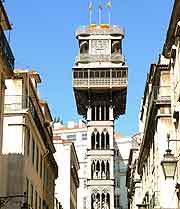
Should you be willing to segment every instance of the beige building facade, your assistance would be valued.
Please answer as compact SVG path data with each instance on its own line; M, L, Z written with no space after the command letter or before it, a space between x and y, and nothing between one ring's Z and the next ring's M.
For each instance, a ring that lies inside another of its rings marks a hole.
M172 122L172 129L170 133L170 140L169 145L175 157L177 157L177 167L174 179L174 183L173 187L175 187L175 196L174 198L176 202L176 207L180 208L180 172L179 168L180 164L179 160L180 150L180 124L179 120L180 104L180 3L178 0L174 0L174 5L171 16L164 45L163 50L163 54L169 61L169 67L171 75L171 93L172 91L171 100Z
M26 200L31 209L50 209L54 207L54 192L55 180L58 174L56 161L53 156L55 149L52 140L52 130L50 124L52 120L49 108L46 102L39 99L37 92L37 86L41 80L39 75L36 71L16 70L12 79L6 79L6 85L4 107L4 125L3 129L2 152L0 156L0 196L14 196L26 194L27 200ZM19 209L23 201L22 198L13 198L9 200L7 204L8 208Z
M138 173L137 169L138 165L138 161L139 151L141 143L141 137L142 137L140 133L137 133L139 134L135 134L132 138L131 147L129 154L127 170L126 181L127 192L128 204L128 209L138 209L138 204L141 204L141 198L142 187L140 175Z
M175 207L173 200L172 194L168 185L169 181L165 181L165 178L161 164L162 160L167 148L167 134L171 132L172 128L171 105L171 88L170 71L167 64L152 64L150 70L146 84L145 89L142 106L140 117L140 121L143 135L142 136L142 141L139 153L138 162L138 172L141 177L142 183L141 203L147 205L147 207L155 208L171 208ZM169 191L167 193L167 187Z
M3 5L2 0L0 3L0 15L2 19L0 25L0 41L1 45L0 52L0 154L2 149L1 144L2 146L3 126L3 120L4 102L4 92L6 87L5 84L5 79L8 78L12 77L14 68L14 57L12 51L5 35L4 30L11 30L11 25L8 18L6 11Z
M58 177L55 183L56 184L55 189L55 196L61 205L63 209L77 209L77 190L79 186L79 180L78 176L79 164L75 148L74 143L69 140L64 140L57 136L55 136L53 141L56 149L55 158L57 162L58 166L59 173L61 174L59 178Z
M179 63L180 53L179 41L180 29L180 2L175 0L165 42L162 53L157 64L152 64L149 71L145 86L144 95L142 101L140 113L140 125L141 141L140 146L130 152L129 165L127 176L127 180L129 203L129 208L180 208L180 190L179 153L180 149L179 114L180 109L179 102L179 88L179 71L180 67ZM136 188L136 175L140 175L140 182L138 182L138 191ZM139 195L138 199L135 197Z

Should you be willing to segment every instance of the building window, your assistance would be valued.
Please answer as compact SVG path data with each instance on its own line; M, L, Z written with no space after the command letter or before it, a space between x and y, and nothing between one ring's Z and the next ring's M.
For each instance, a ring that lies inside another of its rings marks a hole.
M120 187L120 180L117 176L116 182L116 186L119 187Z
M84 182L84 189L87 188L86 180L84 180L83 184Z
M30 131L26 126L25 131L25 135L27 142L27 156L29 156L30 150Z
M42 168L43 164L42 155L40 153L40 176L42 179Z
M39 209L37 207L37 191L35 191L35 209Z
M41 209L41 197L39 195L39 209Z
M76 135L74 134L70 135L67 135L67 140L76 140Z
M39 150L37 146L36 149L36 170L38 174L39 162Z
M35 143L33 138L32 140L32 162L34 165L35 155Z
M86 197L83 197L83 209L86 209Z
M121 196L117 195L117 207L120 207L120 197Z
M33 209L33 185L31 183L31 187L30 200L31 206Z
M27 204L28 202L29 190L29 181L27 177L26 179L26 190L27 200Z
M82 136L82 140L87 140L87 133L83 133Z
M114 208L116 208L116 195L114 195Z

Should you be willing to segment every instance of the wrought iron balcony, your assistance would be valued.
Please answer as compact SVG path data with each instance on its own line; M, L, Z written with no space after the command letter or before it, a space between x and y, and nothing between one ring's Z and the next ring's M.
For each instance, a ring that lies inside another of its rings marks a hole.
M31 106L31 102L29 97L21 95L5 95L4 108L5 113L7 112L20 111L24 109L26 109L30 107Z
M87 79L74 79L73 82L73 87L88 88L106 87L110 87L110 88L123 86L127 86L127 78L103 78L105 79L99 78L91 78Z
M88 54L84 53L86 54L79 54L76 59L76 63L83 63L98 62L109 62L120 63L124 63L125 60L123 55L118 53L116 53L109 55L92 55Z
M150 100L150 104L152 102L156 102L156 104L161 103L169 103L171 99L171 90L170 86L155 86L154 88L153 86L152 95Z
M127 70L125 67L124 69L112 70L75 70L73 73L73 87L76 88L112 88L127 87L128 80L127 77Z
M0 50L2 58L5 62L7 66L10 70L13 70L14 68L14 62L15 60L11 49L4 33L0 25Z
M105 34L110 35L119 35L124 36L124 29L122 27L118 26L114 25L116 26L104 25L91 25L87 26L83 26L79 27L76 31L76 36L82 35L83 36L92 35L90 34L107 35Z

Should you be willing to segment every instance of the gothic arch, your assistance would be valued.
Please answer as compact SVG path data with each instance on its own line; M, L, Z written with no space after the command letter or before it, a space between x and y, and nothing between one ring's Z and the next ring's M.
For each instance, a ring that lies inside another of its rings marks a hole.
M97 132L96 137L96 149L100 149L100 136L99 132Z
M101 134L101 149L105 149L105 135L103 131Z
M109 138L109 133L107 131L106 136L106 149L110 149Z
M93 132L91 136L91 148L94 149L95 149L95 133Z

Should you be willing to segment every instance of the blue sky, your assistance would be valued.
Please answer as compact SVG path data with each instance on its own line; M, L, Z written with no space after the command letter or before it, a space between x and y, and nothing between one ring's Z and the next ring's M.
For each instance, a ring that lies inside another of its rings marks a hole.
M69 120L79 120L77 113L72 87L72 80L71 71L77 52L77 44L74 33L76 28L80 25L86 25L89 23L88 6L89 0L57 0L45 1L41 0L19 1L14 1L6 0L5 3L13 29L10 34L10 42L15 56L17 68L30 69L38 70L42 78L42 83L40 86L40 97L48 101L53 116L60 116L65 122ZM144 85L149 67L151 63L156 63L159 55L161 53L166 34L174 0L137 0L112 0L112 24L124 26L126 33L123 45L123 49L129 68L128 91L126 115L122 116L116 123L115 129L127 136L132 135L138 131L138 119L140 100L143 95ZM98 23L98 0L93 0L94 7L93 22ZM102 16L102 22L108 22L107 14L107 10L103 7ZM105 4L106 0L102 0L102 3Z

